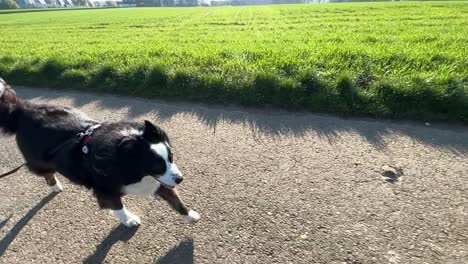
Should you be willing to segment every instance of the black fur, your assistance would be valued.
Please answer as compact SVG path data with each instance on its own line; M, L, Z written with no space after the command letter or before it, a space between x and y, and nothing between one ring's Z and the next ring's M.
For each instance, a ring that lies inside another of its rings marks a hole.
M200 218L199 214L187 208L174 188L183 181L182 175L173 162L167 134L160 128L147 121L141 123L133 122L105 122L95 129L90 137L78 137L79 134L99 124L84 114L72 108L48 105L41 105L17 99L15 91L0 78L0 129L7 134L16 134L17 144L26 162L26 166L34 173L44 177L47 183L55 191L61 191L61 187L53 174L57 172L77 184L93 190L100 207L115 210L116 215L122 223L128 226L138 225L140 221L138 217L124 209L121 197L127 192L131 194L157 195L168 202L170 206L182 215L184 220L190 223L196 223ZM165 141L164 145L152 145ZM142 181L145 176L149 176L154 179L146 178ZM85 145L88 151L83 151Z
M167 134L160 128L147 121L141 123L131 122L105 122L93 132L91 141L88 143L89 151L88 155L82 152L82 143L77 140L70 140L88 127L98 123L73 108L45 105L40 105L21 100L18 100L13 104L0 101L0 129L9 134L16 134L16 141L29 169L34 173L42 176L53 173L58 172L73 182L93 190L98 199L101 206L110 208L120 206L118 201L107 207L106 205L109 201L120 200L122 187L140 181L144 176L163 174L166 169L166 164L162 158L150 150L149 145L169 140ZM121 131L141 131L141 134L131 133L125 135ZM49 153L60 145L52 157ZM171 162L172 162L172 155L168 149ZM68 143L61 146L64 142Z

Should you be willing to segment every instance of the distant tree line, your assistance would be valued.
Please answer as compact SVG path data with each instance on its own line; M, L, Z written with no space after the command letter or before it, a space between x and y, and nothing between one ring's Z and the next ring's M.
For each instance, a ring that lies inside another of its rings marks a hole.
M19 7L19 6L15 1L11 0L0 0L0 9L18 9Z
M231 5L250 5L269 4L288 4L303 3L307 1L305 0L231 0L226 2Z

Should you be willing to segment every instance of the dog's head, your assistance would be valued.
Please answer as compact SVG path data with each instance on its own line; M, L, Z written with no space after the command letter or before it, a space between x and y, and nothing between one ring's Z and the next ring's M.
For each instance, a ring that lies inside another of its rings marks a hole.
M173 160L173 155L169 143L169 139L166 133L160 128L154 125L150 121L145 121L143 131L141 135L127 137L123 139L119 146L119 153L124 156L127 161L138 169L140 176L153 176L162 184L171 190L183 181L182 173L179 170Z
M15 91L1 78L0 79L0 102L2 103L11 104L15 104L17 99Z

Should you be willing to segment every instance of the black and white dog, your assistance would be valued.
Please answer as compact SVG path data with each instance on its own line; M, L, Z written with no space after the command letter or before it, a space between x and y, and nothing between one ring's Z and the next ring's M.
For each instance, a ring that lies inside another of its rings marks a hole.
M17 144L26 162L28 169L35 174L43 177L54 192L62 192L62 185L55 176L56 171L72 182L93 190L100 208L112 210L113 214L126 226L136 226L140 224L140 218L126 209L122 202L122 196L129 195L160 196L170 204L182 217L187 223L195 223L201 218L197 212L187 209L174 188L183 181L182 174L174 163L167 134L160 128L148 121L140 123L132 122L106 122L100 123L91 119L83 113L73 108L34 104L28 101L18 99L13 89L0 78L0 127L5 134L16 135Z

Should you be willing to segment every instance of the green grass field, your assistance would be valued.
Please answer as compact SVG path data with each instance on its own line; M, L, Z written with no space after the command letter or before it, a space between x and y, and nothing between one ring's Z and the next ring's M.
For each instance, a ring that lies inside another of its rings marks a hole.
M147 8L76 10L0 13L0 76L14 84L78 89L146 97L178 98L208 102L229 102L255 106L270 105L283 108L356 115L447 120L468 123L468 2L391 2L387 3L368 3L201 8Z

